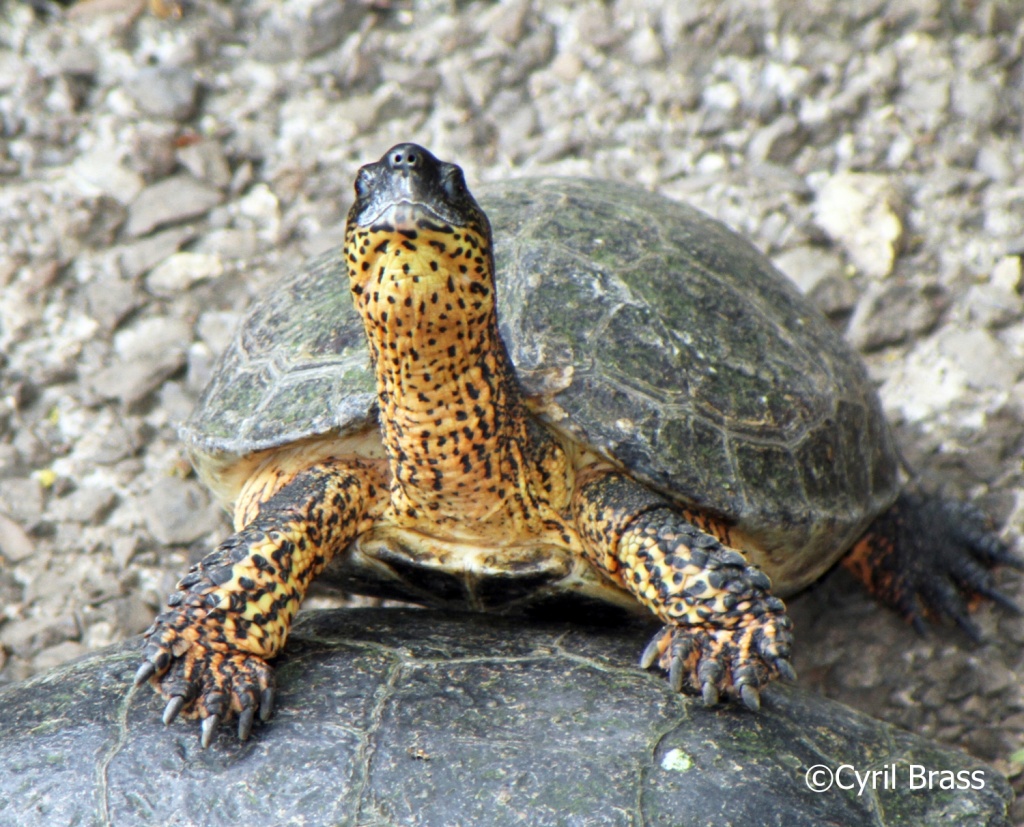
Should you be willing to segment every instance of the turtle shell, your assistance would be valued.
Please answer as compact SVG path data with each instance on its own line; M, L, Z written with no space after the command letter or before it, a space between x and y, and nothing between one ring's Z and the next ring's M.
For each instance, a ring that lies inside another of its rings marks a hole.
M652 673L619 665L635 657L636 626L601 630L574 623L523 623L518 619L390 608L301 613L275 666L277 681L275 721L242 744L224 727L206 750L186 727L166 728L154 713L153 693L124 691L142 643L136 638L0 690L0 822L21 827L112 824L138 826L240 824L249 827L343 824L402 825L406 827L483 824L495 827L577 825L786 825L790 827L894 827L898 825L1006 825L1013 792L1002 775L961 751L941 747L797 687L774 685L759 716L734 708L704 710L699 699L683 697ZM808 788L809 770L843 767L883 769L899 779L858 796L837 785ZM968 788L919 790L909 783L912 766L975 782Z
M684 503L710 510L735 524L735 542L753 552L784 595L818 577L896 497L899 485L897 451L864 367L831 325L755 247L721 223L691 207L633 187L591 179L517 179L478 187L476 194L494 229L499 318L502 335L536 416L645 482ZM355 438L376 428L375 389L361 322L351 303L341 250L329 251L284 279L246 318L182 433L205 480L229 500L244 476L244 458L307 438Z

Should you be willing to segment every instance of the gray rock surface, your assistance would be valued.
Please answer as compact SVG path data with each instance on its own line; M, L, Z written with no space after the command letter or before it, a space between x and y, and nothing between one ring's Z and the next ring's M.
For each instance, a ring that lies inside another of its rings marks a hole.
M1024 528L1024 328L1020 257L1024 252L1024 23L1015 0L953 4L919 0L873 0L869 3L746 0L460 3L437 0L339 4L322 0L249 0L187 3L179 20L142 13L136 0L92 0L74 5L6 3L0 9L0 511L17 526L0 545L0 683L15 681L63 657L137 633L182 572L228 529L196 520L202 536L177 534L174 504L152 493L188 472L177 434L224 339L222 328L286 268L338 241L355 169L400 140L415 140L462 164L472 182L532 174L578 174L632 181L703 208L750 237L773 258L794 264L799 283L862 347L908 458L927 484L977 499L1016 544ZM988 640L978 648L947 628L920 639L837 572L790 604L797 624L796 662L803 685L990 761L1021 787L1024 764L1024 621L985 606L975 614ZM131 83L145 67L176 67L196 81L192 109L148 111L132 98ZM823 199L837 180L878 182L867 208L846 212ZM1023 602L1019 577L1001 571L1003 589ZM214 255L194 271L173 256Z

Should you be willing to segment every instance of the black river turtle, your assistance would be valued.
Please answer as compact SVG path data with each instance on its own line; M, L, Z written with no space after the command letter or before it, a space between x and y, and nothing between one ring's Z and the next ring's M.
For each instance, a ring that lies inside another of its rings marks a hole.
M236 532L185 576L150 630L136 682L150 681L166 698L165 723L181 714L202 719L202 743L208 743L219 721L237 715L240 738L271 713L275 688L268 660L280 652L308 586L321 572L349 590L446 607L547 612L555 600L578 614L602 603L655 616L664 624L640 659L667 670L672 688L698 693L709 706L725 695L758 709L761 689L775 677L790 678L791 625L781 598L813 581L843 556L873 591L908 616L944 615L973 631L961 591L997 598L988 567L1011 556L970 506L902 493L897 450L864 369L835 331L749 243L696 210L621 184L556 179L514 181L485 189L480 209L458 169L413 144L401 144L359 171L344 247L313 262L278 287L245 321L183 433L201 476L233 510Z

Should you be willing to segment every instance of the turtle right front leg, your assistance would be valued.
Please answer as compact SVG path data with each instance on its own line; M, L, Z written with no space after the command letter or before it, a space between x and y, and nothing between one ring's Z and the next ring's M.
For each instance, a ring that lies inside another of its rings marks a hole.
M274 693L272 668L265 662L282 650L292 621L313 578L359 534L367 530L386 505L388 486L378 467L366 462L327 460L299 472L282 485L256 478L249 491L267 489L264 502L252 501L261 494L243 495L241 508L251 520L189 571L145 635L144 659L136 674L135 685L148 681L168 699L163 718L167 725L180 714L202 720L201 744L207 747L219 722L237 713L239 738L247 739L257 712L263 721L271 715Z
M773 678L794 679L796 674L790 663L791 623L782 601L771 594L769 577L703 527L695 514L692 521L665 498L616 471L597 472L578 486L573 501L573 515L588 559L658 616L666 624L644 651L640 664L645 668L656 662L669 674L670 685L677 691L684 689L702 695L706 705L716 704L720 696L736 698L755 711L760 706L760 690Z

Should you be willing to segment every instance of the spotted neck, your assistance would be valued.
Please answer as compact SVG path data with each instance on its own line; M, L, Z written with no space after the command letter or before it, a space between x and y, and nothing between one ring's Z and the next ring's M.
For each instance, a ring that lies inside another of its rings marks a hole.
M468 229L351 230L348 242L350 280L355 303L363 319L376 374L383 438L392 471L392 518L420 530L434 522L447 537L460 534L475 539L496 532L513 535L537 530L536 522L564 504L569 483L562 450L546 432L529 422L517 381L497 328L491 255L484 236Z

